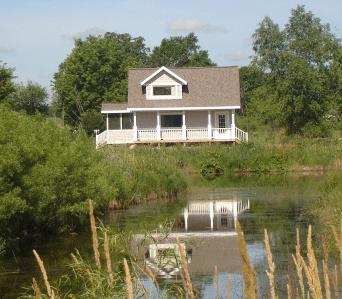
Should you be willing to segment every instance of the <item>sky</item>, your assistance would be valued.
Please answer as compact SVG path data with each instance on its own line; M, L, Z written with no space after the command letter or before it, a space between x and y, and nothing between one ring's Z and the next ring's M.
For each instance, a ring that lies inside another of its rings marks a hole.
M342 38L342 0L304 0L300 2L292 0L231 0L146 0L142 1L130 0L0 0L0 60L8 67L15 68L16 82L26 84L29 80L51 90L51 83L54 73L58 72L58 68L71 52L74 46L74 38L84 38L91 34L95 36L102 35L107 32L128 33L133 37L142 36L145 40L145 45L152 50L155 46L159 46L163 38L168 38L172 36L185 36L192 32L198 37L201 50L207 50L212 61L221 66L245 66L249 64L250 56L254 54L252 47L252 35L265 16L269 17L283 29L290 16L291 10L300 5L305 5L306 11L311 11L315 16L320 18L323 24L329 23L332 31L338 38Z

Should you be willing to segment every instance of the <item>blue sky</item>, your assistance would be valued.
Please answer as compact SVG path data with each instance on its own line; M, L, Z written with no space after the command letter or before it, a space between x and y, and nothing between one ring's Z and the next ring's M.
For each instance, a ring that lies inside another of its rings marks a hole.
M281 29L288 20L291 8L296 8L297 4L305 6L306 11L310 11L324 23L329 23L331 27L331 32L342 39L342 0L305 0L300 2L291 0L261 0L257 1L247 0L232 1L226 0L196 0L174 0L170 1L160 0L147 0L143 1L125 0L99 0L95 1L85 0L0 0L0 59L10 67L15 68L16 81L25 83L29 80L38 83L49 90L54 73L58 71L59 64L65 60L70 53L74 45L73 37L85 37L91 34L97 36L106 32L127 33L134 37L141 36L145 38L146 45L152 49L159 44L163 38L167 38L171 36L186 35L193 30L199 40L199 44L203 50L208 50L210 58L220 66L236 65L240 66L249 65L249 56L253 54L251 36L264 17L269 16L274 22L279 24Z

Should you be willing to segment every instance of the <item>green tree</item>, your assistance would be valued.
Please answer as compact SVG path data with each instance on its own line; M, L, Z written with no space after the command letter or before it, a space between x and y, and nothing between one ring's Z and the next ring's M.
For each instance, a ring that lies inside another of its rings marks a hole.
M271 19L267 17L262 21L253 36L255 55L251 64L265 72L265 82L272 91L267 103L274 102L273 106L279 112L270 114L279 116L273 123L278 123L285 127L288 133L300 133L312 136L321 136L326 134L323 121L332 104L332 94L330 88L329 68L330 64L336 57L341 47L340 41L330 31L329 24L321 24L320 19L316 17L310 12L306 12L303 5L292 10L288 23L283 31L279 31L279 26L273 23ZM251 109L264 104L255 97L249 108ZM272 121L271 116L267 121Z
M249 100L251 91L263 85L264 83L265 75L263 71L256 67L252 66L244 66L239 69L240 85L240 94L241 106L240 113L244 116L246 116L246 107Z
M0 61L0 103L10 94L15 91L15 86L12 80L16 77L13 75L14 69L12 68L6 68L6 63L2 63L1 59Z
M0 104L0 240L5 239L8 248L20 242L24 245L28 238L47 235L54 232L78 228L86 223L88 212L88 198L92 199L96 207L102 206L107 207L110 200L116 196L116 189L113 178L110 179L110 169L100 152L96 151L92 140L87 137L83 131L71 132L67 126L63 127L57 125L54 121L44 118L40 115L29 116L22 112L16 112Z
M17 111L21 111L21 110L25 111L29 115L33 115L37 113L45 114L46 115L48 111L48 104L47 100L48 98L48 94L45 88L38 84L33 83L32 81L28 81L27 85L25 87L23 84L19 85L16 85L16 89L14 93L13 92L9 98L8 96L8 102L13 109Z
M193 32L184 37L180 36L171 37L168 39L163 39L160 45L155 47L152 52L149 58L148 67L159 67L163 66L172 67L189 67L212 66L216 66L216 64L211 61L208 54L208 51L200 50L200 46L198 44L198 39Z
M105 33L104 37L98 37L90 36L84 40L79 39L75 40L75 46L71 53L59 67L59 71L54 74L54 80L55 100L59 107L65 115L65 122L72 125L79 125L81 114L88 110L99 111L103 102L124 102L127 98L127 86L128 68L133 67L142 67L147 58L148 49L143 42L143 38L133 38L126 34Z

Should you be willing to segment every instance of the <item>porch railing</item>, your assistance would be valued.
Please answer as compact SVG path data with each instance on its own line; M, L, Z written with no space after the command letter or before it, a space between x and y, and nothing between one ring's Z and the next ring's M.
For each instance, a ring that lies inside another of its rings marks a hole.
M168 129L161 129L161 139L182 139L182 129L177 129L172 128Z
M186 130L186 137L189 139L207 139L208 137L208 129L206 128L191 128Z
M97 135L96 136L96 148L100 147L99 146L107 141L107 131L108 130L104 131L101 133Z
M244 142L248 142L248 133L241 130L242 129L235 128L235 135L236 139L237 139Z
M145 129L143 130L138 130L138 140L156 140L157 138L157 131L154 129Z

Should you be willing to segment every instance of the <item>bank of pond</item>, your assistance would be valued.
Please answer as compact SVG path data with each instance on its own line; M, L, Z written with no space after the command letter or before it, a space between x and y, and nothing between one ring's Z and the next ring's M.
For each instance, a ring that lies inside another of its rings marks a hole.
M312 244L317 247L322 243L321 235L325 233L317 218L312 218L308 211L322 201L320 190L339 188L338 174L317 172L308 174L255 175L245 176L238 175L222 176L210 181L201 176L188 177L189 190L187 195L168 201L154 200L122 210L116 210L95 218L101 270L96 262L93 243L94 231L89 228L84 233L60 235L39 246L33 246L42 261L48 278L45 282L39 264L31 251L19 256L9 257L1 261L2 275L0 290L3 298L46 298L116 298L129 297L132 290L134 297L157 298L180 298L202 296L206 298L226 298L230 293L230 298L254 298L257 290L259 298L271 297L274 285L275 294L282 298L298 293L315 298L304 269L314 269L311 247L307 245L309 225L313 224ZM321 291L324 298L329 282L332 299L340 289L339 280L335 280L335 270L331 264L336 261L337 246L326 243L331 256L329 260L316 252L316 258L319 269L323 258L329 270L321 268L330 278L326 282L323 277L309 277L309 279L321 279ZM267 231L271 253L269 253L265 244L265 227ZM276 267L273 272L268 262L271 255ZM239 235L235 220L239 220L243 233ZM249 276L255 280L246 281L244 271L251 271ZM299 282L300 268L304 281L304 290ZM299 232L300 252L297 243L297 228ZM265 270L273 273L273 280L266 274ZM312 255L309 263L306 257L307 253ZM51 291L48 295L47 281ZM34 276L36 283L31 282Z

